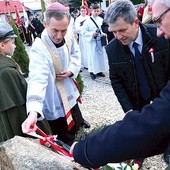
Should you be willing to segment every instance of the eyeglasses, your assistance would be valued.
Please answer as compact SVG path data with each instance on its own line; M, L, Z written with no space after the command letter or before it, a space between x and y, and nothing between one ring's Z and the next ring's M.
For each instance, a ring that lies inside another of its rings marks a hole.
M170 12L170 8L169 8L166 10L161 14L157 17L153 18L152 22L153 20L153 24L154 23L157 25L159 25L161 19L169 10Z

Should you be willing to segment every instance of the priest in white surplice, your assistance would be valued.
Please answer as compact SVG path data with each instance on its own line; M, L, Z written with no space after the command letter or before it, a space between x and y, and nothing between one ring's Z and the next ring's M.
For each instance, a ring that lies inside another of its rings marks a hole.
M84 21L88 18L90 17L87 14L86 16L87 10L85 6L81 6L80 9L80 14L75 20L75 30L78 35L78 40L81 53L81 62L82 66L86 68L88 67L87 64L87 49L85 45L83 43L83 41L84 43L83 38L81 30L82 31Z
M78 106L78 101L80 95L74 80L80 71L81 63L80 51L78 45L75 40L72 32L66 32L70 21L70 15L67 7L64 6L57 2L48 6L45 13L45 27L46 27L41 36L41 38L36 38L35 42L34 42L29 54L30 56L29 75L28 79L27 102L27 109L28 117L22 125L22 129L24 133L27 133L36 130L36 125L37 119L41 119L45 117L47 119L53 133L53 134L58 135L58 139L59 139L68 144L71 145L75 138L76 133L83 124L84 120L82 117L81 112Z
M86 56L88 57L87 62L88 60L88 72L90 72L90 75L92 79L94 79L98 76L102 77L106 76L102 73L104 72L108 69L107 58L106 54L105 49L102 45L101 47L101 41L100 37L102 33L103 34L101 30L101 27L103 20L102 18L98 16L100 13L100 8L98 4L94 4L92 7L91 16L90 18L86 19L83 25L82 31L81 31L83 38L84 42L83 42L86 47Z

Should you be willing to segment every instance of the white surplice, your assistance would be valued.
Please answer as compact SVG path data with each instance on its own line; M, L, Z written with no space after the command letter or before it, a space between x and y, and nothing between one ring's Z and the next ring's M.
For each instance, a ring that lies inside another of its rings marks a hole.
M84 21L90 17L87 15L83 16L81 15L77 17L75 21L75 30L79 37L79 45L81 53L81 62L82 66L87 68L88 67L87 62L88 64L87 58L88 60L87 55L87 49L83 42L84 42L83 39L82 32L81 32L83 27Z
M101 42L100 37L99 35L96 39L94 39L93 34L97 29L97 28L93 21L89 18L87 19L86 19L83 25L82 31L81 31L83 38L83 42L86 47L86 55L88 58L88 71L93 73L95 74L100 72L104 72L108 69L108 65L106 52L104 47L101 46ZM103 20L100 16L94 17L92 15L92 19L93 18L100 29L101 33L101 27Z
M41 114L41 118L45 117L48 120L54 120L65 116L65 114L59 91L56 84L56 75L53 62L49 52L44 44L40 38L36 38L29 53L30 60L29 69L28 85L27 94L27 114L31 111L35 111ZM41 38L48 42L52 50L57 52L61 58L61 63L62 70L70 70L74 74L73 79L77 76L80 70L81 65L81 61L80 52L78 45L74 38L73 33L70 38L71 40L71 54L69 54L68 47L65 42L65 44L57 49L54 44L51 40L47 33L46 29L42 32ZM77 102L77 98L79 97L79 92L72 78L68 77L69 78L64 79L64 84L69 104L71 109Z

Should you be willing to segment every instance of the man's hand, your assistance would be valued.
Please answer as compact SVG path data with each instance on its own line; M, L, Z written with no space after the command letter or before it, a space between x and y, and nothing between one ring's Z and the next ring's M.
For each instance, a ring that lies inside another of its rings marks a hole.
M96 38L98 35L97 31L96 33L95 31L92 36L94 37L92 38Z
M72 72L68 70L63 70L65 71L60 72L60 74L56 74L56 79L59 80L64 80L66 78L71 76L72 75L74 74Z
M70 153L73 154L74 147L77 142L74 142L70 148Z
M22 129L23 133L35 132L37 128L36 124L37 122L37 117L38 113L34 111L31 111L28 116L26 120L22 123Z
M83 165L79 165L81 164L74 162L76 161L71 161L73 162L73 166L79 169L85 169L81 166ZM74 147L77 142L74 142L70 148L70 153L73 154Z

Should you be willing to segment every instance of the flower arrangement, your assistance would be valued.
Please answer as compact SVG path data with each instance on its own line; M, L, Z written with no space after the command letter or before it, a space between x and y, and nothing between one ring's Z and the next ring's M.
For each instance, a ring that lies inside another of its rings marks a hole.
M124 162L118 163L109 163L98 170L138 170L140 169L142 165L141 162L133 159L134 160L128 160Z

